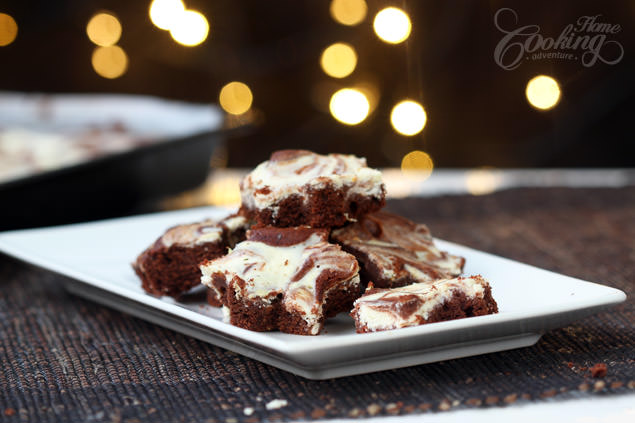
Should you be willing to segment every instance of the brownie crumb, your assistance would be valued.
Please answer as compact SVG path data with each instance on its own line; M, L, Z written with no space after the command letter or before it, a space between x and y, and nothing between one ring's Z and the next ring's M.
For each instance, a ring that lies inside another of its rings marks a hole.
M541 398L550 398L556 395L557 394L557 390L555 389L549 389L549 390L542 392L540 395Z
M602 363L597 363L592 367L591 366L590 370L592 377L597 378L601 378L606 376L607 372L607 368L606 364Z
M606 385L607 384L603 381L596 381L594 385L594 391L600 391L604 389Z
M437 408L441 411L446 411L450 409L451 408L451 404L447 399L443 399Z
M398 402L396 403L391 403L387 404L385 408L387 413L392 414L398 414L400 411L403 405L403 403L402 402Z
M288 401L285 399L274 399L266 404L265 407L268 410L274 410L279 409L288 405Z
M354 418L355 418L359 417L363 415L363 410L360 410L362 409L356 407L349 411L348 416Z
M485 401L486 404L489 405L493 405L497 404L499 400L498 396L488 396Z
M623 386L623 382L619 381L615 381L610 384L610 388L615 389L621 388Z
M510 394L504 397L503 401L507 404L511 404L517 401L518 395L514 393L512 394Z
M16 414L16 410L12 408L6 408L4 411L4 415L7 416L12 416Z
M314 419L318 419L323 417L327 414L325 409L320 408L315 408L311 413L311 418Z
M432 404L428 403L422 403L424 404L420 404L418 408L422 411L427 411L432 408Z
M370 416L373 416L377 414L381 411L382 407L379 405L375 403L372 403L374 404L370 404L367 408L367 411Z
M290 416L293 419L304 419L305 417L305 412L302 410L298 410L296 411L291 413Z
M468 398L470 399L466 400L466 404L470 406L479 406L483 403L482 402L480 399L474 398Z

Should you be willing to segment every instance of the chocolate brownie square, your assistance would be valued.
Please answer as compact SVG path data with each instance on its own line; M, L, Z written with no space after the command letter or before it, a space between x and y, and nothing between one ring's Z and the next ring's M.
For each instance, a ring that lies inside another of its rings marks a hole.
M139 255L133 264L133 268L141 280L143 289L153 295L177 297L200 283L201 273L198 265L205 260L219 257L226 254L228 249L245 238L248 222L244 216L232 215L219 221L209 219L201 222L175 226L169 229L148 248Z
M259 165L240 182L242 208L248 216L261 226L291 227L305 225L316 228L324 228L339 227L368 213L380 209L385 203L385 190L380 171L367 167L365 159L349 155L336 154L322 155L302 150L284 150L274 152L269 160Z
M387 212L376 212L359 218L356 222L335 230L331 233L331 239L353 255L360 261L361 267L360 275L364 284L372 281L376 287L385 288L397 287L419 282L426 282L458 276L462 271L465 262L463 258L439 250L435 245L429 230L425 225L415 223L403 217Z
M492 297L490 284L479 275L470 277L441 280L433 283L419 283L391 289L380 289L369 287L364 295L355 301L351 315L354 319L357 333L362 333L394 329L420 325L430 323L490 314L499 312L496 301Z
M267 331L278 330L288 333L304 335L316 335L322 330L325 319L343 311L349 312L353 302L360 294L358 271L359 267L355 258L337 246L328 242L328 230L304 227L288 228L265 227L248 231L247 240L240 243L226 256L208 261L201 265L202 283L209 287L212 301L222 305L230 324L256 331Z

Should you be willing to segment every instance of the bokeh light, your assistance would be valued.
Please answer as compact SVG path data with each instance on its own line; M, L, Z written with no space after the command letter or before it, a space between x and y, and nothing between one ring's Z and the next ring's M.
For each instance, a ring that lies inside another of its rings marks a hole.
M409 100L404 100L393 107L391 114L391 124L396 131L402 135L411 136L415 135L421 132L425 126L427 119L426 113L422 105L415 101Z
M366 16L367 10L368 9L365 0L333 0L330 5L330 14L335 21L343 25L352 26L356 25L362 22Z
M214 205L233 206L241 203L241 198L239 186L240 186L240 178L232 177L232 175L222 175L224 176L219 176L213 179L206 190L206 203Z
M502 180L500 173L493 170L493 169L484 168L476 170L469 171L466 176L466 187L469 193L473 195L483 195L491 193L500 188Z
M325 73L330 76L336 78L343 78L349 75L354 71L357 64L357 55L354 49L351 45L344 43L335 43L326 48L321 55L320 64Z
M105 78L111 79L118 78L126 72L128 65L128 59L126 54L122 48L118 46L112 46L102 47L100 46L95 49L92 56L92 65L96 73Z
M245 83L234 81L225 85L221 90L219 96L219 102L222 108L227 112L231 114L238 115L245 113L250 109L253 101L253 95L250 89Z
M356 89L348 88L344 88L333 94L330 101L329 108L331 113L336 120L348 125L355 125L361 123L368 116L370 107L369 101L363 93Z
M116 44L120 39L122 32L122 26L118 19L113 15L109 13L100 13L93 16L87 24L86 31L89 39L95 44L99 46L110 46Z
M185 46L195 46L200 44L207 39L209 31L209 24L204 15L197 11L193 10L185 10L177 15L176 19L171 23L170 30L170 34L175 41Z
M151 4L149 10L150 19L154 25L161 29L166 30L170 29L179 15L185 11L185 6L182 0L154 0Z
M412 26L409 16L401 9L394 7L389 7L378 12L374 19L373 26L375 32L379 38L388 43L397 44L406 40L410 34Z
M544 75L538 75L529 81L526 88L526 96L530 105L540 110L548 110L556 106L559 101L561 95L561 91L558 82L552 77Z
M0 13L0 46L6 46L10 44L15 40L17 36L18 28L17 24L13 17L7 14Z
M375 110L378 105L380 98L380 92L379 87L380 83L374 75L361 75L354 85L351 87L359 91L365 96L368 101L369 105L369 113L371 113Z
M406 154L403 158L401 164L401 168L402 172L416 172L418 176L427 179L432 172L434 165L431 157L425 152L419 150L415 150Z

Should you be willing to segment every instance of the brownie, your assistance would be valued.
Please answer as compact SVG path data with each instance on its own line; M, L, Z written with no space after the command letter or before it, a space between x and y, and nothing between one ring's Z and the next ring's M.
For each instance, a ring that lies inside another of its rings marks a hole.
M226 256L207 261L201 265L202 282L209 287L210 302L223 306L226 319L233 325L256 331L269 331L278 330L288 333L304 335L316 335L322 330L325 319L343 311L349 312L353 302L359 295L359 266L355 258L337 246L328 242L328 230L304 227L286 228L263 227L247 231L247 240L240 243Z
M391 289L380 289L369 286L364 295L355 301L351 315L355 321L356 331L360 333L380 331L420 325L430 323L497 313L498 309L496 301L493 299L490 284L478 275L469 277L462 277L437 281L433 283L418 283Z
M360 217L357 221L342 228L332 230L331 239L342 246L344 250L354 255L361 264L360 276L364 284L372 281L377 288L392 288L420 282L427 282L454 277L461 274L465 262L463 258L439 250L435 245L429 230L425 225L416 223L397 215L382 211Z
M379 171L368 167L364 158L338 154L320 155L306 150L281 150L273 153L269 160L259 165L241 181L240 186L243 211L260 226L292 227L305 225L316 228L329 228L341 226L362 216L367 213L378 210L385 204L385 188Z
M148 248L139 255L133 264L133 268L141 280L143 289L149 293L160 296L164 295L177 297L200 283L201 273L198 265L205 260L219 257L226 254L228 249L245 238L245 234L248 224L247 218L237 215L232 215L219 221L209 219L201 222L175 226L169 229Z

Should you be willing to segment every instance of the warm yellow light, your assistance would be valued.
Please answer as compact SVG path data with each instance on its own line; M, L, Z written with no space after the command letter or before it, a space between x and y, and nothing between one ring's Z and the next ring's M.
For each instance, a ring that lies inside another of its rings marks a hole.
M434 167L431 157L426 153L420 150L416 150L408 153L402 158L401 167L402 172L416 172L417 176L422 177L425 179L430 176Z
M169 30L176 20L179 15L185 11L184 3L180 0L154 0L151 4L149 10L150 19L154 25L163 30Z
M170 27L170 34L175 41L185 46L195 46L200 44L208 38L209 26L207 19L199 12L192 10L186 10L180 13Z
M359 79L352 88L360 91L365 96L369 103L370 111L369 113L375 110L379 102L380 96L380 92L378 87L379 83L375 79L371 78L365 76L365 77Z
M208 204L219 205L224 205L226 206L240 204L241 200L240 190L239 187L240 179L230 175L225 177L218 177L213 179L210 185L206 190L206 199Z
M333 19L337 22L344 25L351 26L357 25L363 21L367 12L367 5L365 0L332 0L330 7L330 13Z
M17 36L18 28L17 24L13 17L7 14L0 13L0 46L6 46L10 44L14 41Z
M427 121L427 116L425 110L418 102L410 100L404 100L396 105L392 110L390 119L393 127L400 134L408 136L412 136L422 131Z
M350 125L355 125L360 123L368 116L370 107L369 101L363 93L357 89L343 88L332 95L329 106L330 111L334 118L343 123Z
M529 103L534 107L541 110L547 110L553 108L559 101L561 92L558 82L552 77L544 75L538 75L529 81L526 88L526 96Z
M326 48L321 55L320 63L322 68L326 74L335 78L343 78L351 74L355 69L357 62L357 55L354 49L351 45L344 43L335 43Z
M474 170L467 173L466 178L466 187L469 192L474 195L483 195L491 193L497 190L501 186L502 178L500 174L490 169L484 169Z
M388 43L397 44L406 40L410 34L412 26L409 16L402 10L394 7L387 7L376 14L373 24L375 32L379 38Z
M93 16L88 23L86 29L87 34L90 40L97 45L102 46L110 46L116 44L120 39L122 31L122 27L118 19L110 13L100 13Z
M227 112L231 114L238 115L242 114L249 110L252 104L253 98L252 92L248 86L241 82L234 81L227 84L221 89L219 97L219 102L222 108Z
M128 59L126 54L122 48L118 46L109 46L107 47L97 47L94 51L92 57L92 65L96 73L105 78L112 79L119 77L126 72L128 64Z

